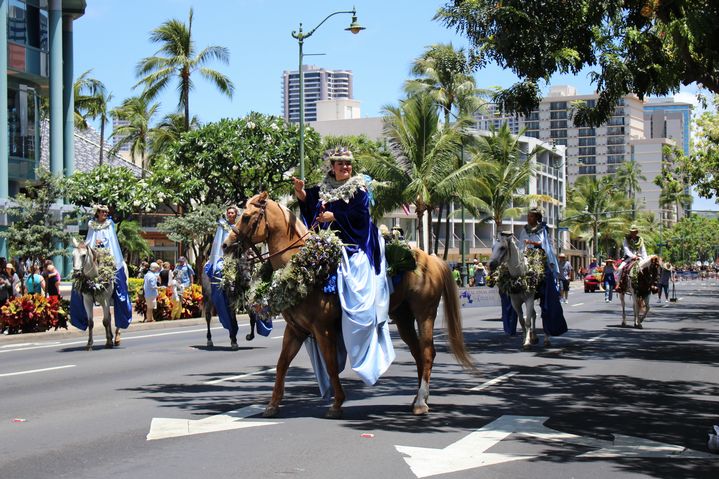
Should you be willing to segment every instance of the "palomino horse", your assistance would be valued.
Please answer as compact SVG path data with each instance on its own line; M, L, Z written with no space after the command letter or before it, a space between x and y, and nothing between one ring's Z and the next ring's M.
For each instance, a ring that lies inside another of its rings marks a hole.
M88 320L88 342L85 350L91 350L93 345L93 329L94 325L93 312L94 304L98 303L103 309L103 323L106 333L106 339L105 348L111 348L120 344L120 331L117 327L113 342L110 307L112 302L114 287L114 281L110 281L103 289L98 291L94 290L90 291L83 288L82 293L84 307ZM98 277L98 266L95 251L83 242L73 240L74 248L72 255L73 259L73 277L78 278L81 285Z
M419 386L413 405L413 414L425 414L430 410L427 404L431 371L436 353L433 340L433 328L440 300L444 298L444 320L452 353L463 367L474 368L464 346L457 288L446 263L419 250L413 249L417 269L405 274L390 298L390 315L396 324L402 339L409 347L416 364ZM322 288L316 288L299 304L282 312L286 321L282 349L276 366L276 377L272 397L264 412L265 417L276 417L284 392L284 382L289 365L309 335L314 338L325 361L335 399L324 417L339 418L342 414L341 407L346 397L340 382L337 355L339 327L341 323L341 306L337 296L323 293ZM225 242L225 251L238 245L242 251L262 242L267 244L270 263L275 270L284 267L303 245L308 230L291 211L272 200L264 192L249 199L239 222Z
M520 253L512 234L501 233L493 244L491 256L489 262L490 270L494 271L502 265L506 266L512 285L523 285L511 287L508 292L501 291L509 295L513 307L521 324L524 336L523 349L529 349L532 344L537 344L538 338L535 329L536 318L535 305L536 286L542 278L534 278L534 281L523 281L529 271L527 258ZM549 336L545 331L544 346L551 346Z
M655 254L645 259L640 260L628 267L633 268L638 268L636 275L636 281L632 279L633 274L632 268L627 273L630 276L626 282L626 290L618 290L622 309L622 327L626 327L625 294L633 295L633 304L634 327L638 329L642 329L642 323L648 314L650 309L650 295L657 290L657 285L661 269L661 258Z

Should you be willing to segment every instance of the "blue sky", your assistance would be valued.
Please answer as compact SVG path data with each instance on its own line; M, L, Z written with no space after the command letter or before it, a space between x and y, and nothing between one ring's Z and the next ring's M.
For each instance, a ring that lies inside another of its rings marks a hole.
M302 21L305 32L314 27L329 13L356 8L359 22L368 29L355 36L343 30L351 21L351 15L338 15L328 20L305 43L305 53L322 53L326 55L305 58L305 62L329 68L352 69L354 76L354 97L361 102L362 116L378 116L386 104L395 104L402 96L402 84L408 78L410 63L430 44L451 42L457 47L467 46L466 40L432 19L437 9L444 4L445 0L332 0L88 0L86 14L74 23L75 76L89 69L93 70L91 76L102 81L113 94L113 107L129 96L139 94L139 90L134 90L136 65L142 58L153 55L158 48L149 41L149 31L172 17L186 22L190 7L194 8L193 35L198 49L211 45L226 46L230 52L230 65L216 64L210 66L230 76L237 90L232 100L222 96L208 83L198 78L190 98L191 114L197 115L203 123L227 117L241 117L251 111L281 115L281 79L284 70L296 70L298 66L298 43L290 34ZM480 87L507 86L517 78L510 72L491 66L475 74ZM574 84L580 94L593 91L585 71L578 76L558 76L552 79L552 84ZM172 84L160 98L162 115L177 108L177 95ZM718 209L712 201L702 208Z

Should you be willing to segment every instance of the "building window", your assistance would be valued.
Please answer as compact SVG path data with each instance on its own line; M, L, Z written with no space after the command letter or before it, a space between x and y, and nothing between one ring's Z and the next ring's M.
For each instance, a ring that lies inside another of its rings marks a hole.
M566 110L567 108L567 102L551 102L550 105L550 110Z
M594 156L584 156L578 158L578 163L581 164L588 165L592 165L596 164L596 157Z
M563 139L554 139L553 142L554 145L558 145L567 146L567 139L565 138Z
M525 125L526 128L532 130L537 130L540 128L539 123L538 121L532 121L530 122L526 122Z
M566 138L567 136L567 132L566 128L561 130L551 130L550 133L550 138Z
M607 147L607 153L610 155L620 154L624 154L625 150L624 145L611 145Z
M621 127L617 126L613 126L611 127L607 127L607 135L624 135L625 131L625 127L621 126Z
M28 3L20 0L10 0L8 8L8 39L9 41L35 48L45 51L49 51L49 23L47 10L34 5L33 2Z
M596 136L596 132L595 128L580 128L579 131L579 136Z
M567 128L567 121L565 120L554 120L550 122L550 128L552 129L556 129Z
M554 120L563 119L567 120L567 111L552 111L550 114L550 119Z
M535 130L527 130L529 131L525 131L524 136L530 137L534 138L539 139L539 131Z
M610 164L618 164L624 162L624 155L608 155L607 158L607 163Z
M596 153L596 147L592 146L588 146L590 147L579 147L579 154L580 156L591 155L595 155Z
M607 125L615 126L616 125L623 125L625 124L624 119L624 117L613 117L612 119L611 117L607 123Z
M36 166L37 154L37 149L36 137L38 133L36 121L37 117L37 98L35 90L25 85L20 85L16 87L10 86L7 91L8 99L8 125L9 155L13 163L20 165L21 171L10 171L10 176L29 178L27 168L31 174Z
M588 137L586 138L579 138L579 146L592 146L596 145L596 138L594 137Z
M579 169L579 174L596 174L596 166L580 166Z
M624 137L620 136L609 136L611 137L607 137L607 144L610 145L617 145L624 144Z

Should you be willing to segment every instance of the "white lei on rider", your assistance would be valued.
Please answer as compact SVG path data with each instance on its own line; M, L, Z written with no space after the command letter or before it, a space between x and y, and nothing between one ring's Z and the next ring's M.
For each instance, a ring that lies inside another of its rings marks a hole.
M334 177L328 175L319 186L319 199L325 204L340 200L348 204L350 200L359 189L363 189L367 190L367 184L364 175L357 175L343 181L336 180Z

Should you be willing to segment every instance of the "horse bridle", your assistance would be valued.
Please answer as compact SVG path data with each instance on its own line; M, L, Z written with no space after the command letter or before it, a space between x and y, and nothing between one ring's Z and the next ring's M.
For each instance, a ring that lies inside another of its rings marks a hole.
M264 220L267 237L266 242L269 237L269 230L266 213L267 204L267 200L263 199L249 204L256 207L259 211L250 227L250 231L248 235L242 235L238 228L234 224L230 227L237 237L235 244L239 242L243 251L252 250L254 257L248 259L251 265L258 263L264 263L275 257L295 248L297 244L310 234L309 229L305 234L301 235L294 241L284 248L274 253L261 253L252 240L260 226L260 221Z

